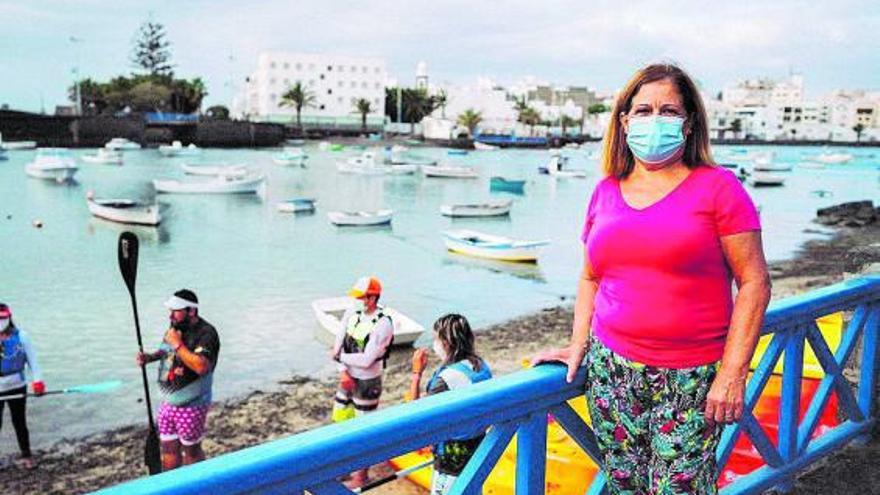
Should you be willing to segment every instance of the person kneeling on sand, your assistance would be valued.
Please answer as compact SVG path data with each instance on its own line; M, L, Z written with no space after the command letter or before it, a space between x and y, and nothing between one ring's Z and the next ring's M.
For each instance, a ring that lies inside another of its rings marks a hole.
M488 365L476 354L474 344L474 335L466 318L457 314L447 314L436 321L433 327L433 351L442 363L429 380L426 387L426 394L431 395L468 386L491 378L492 374ZM434 473L432 478L431 495L445 495L473 455L485 435L481 433L475 436L457 437L438 444L434 446ZM427 361L427 349L417 349L414 354L412 360L413 373L408 396L414 400L419 398L421 380Z
M393 324L391 319L378 304L382 289L379 280L373 277L361 277L347 294L359 300L359 308L347 311L343 317L344 331L337 334L331 354L332 358L340 363L340 385L335 395L332 417L334 422L341 422L375 411L378 407L382 389L382 381L385 364L393 339ZM360 487L367 482L367 468L352 473L351 483Z
M158 382L164 399L157 412L157 421L161 445L163 471L198 462L206 458L201 446L204 435L207 415L212 399L212 379L220 348L219 338L214 327L198 315L198 299L192 291L184 289L177 292L164 303L170 312L170 325L158 350L152 353L138 353L136 359L139 366L161 359Z

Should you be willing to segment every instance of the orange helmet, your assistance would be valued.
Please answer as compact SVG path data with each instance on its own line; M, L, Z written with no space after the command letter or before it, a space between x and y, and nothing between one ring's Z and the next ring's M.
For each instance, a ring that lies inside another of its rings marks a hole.
M348 295L354 298L361 298L366 296L375 295L377 296L381 294L382 287L380 281L374 277L361 277L356 282L352 288L348 291Z

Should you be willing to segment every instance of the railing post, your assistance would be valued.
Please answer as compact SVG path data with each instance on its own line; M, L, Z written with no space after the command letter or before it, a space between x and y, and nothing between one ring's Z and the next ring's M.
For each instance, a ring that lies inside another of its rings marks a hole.
M547 438L547 414L543 410L531 414L518 430L517 439L517 452L515 486L515 495L539 495L544 493L545 485Z
M801 384L802 380L805 331L803 327L799 326L791 330L784 353L784 369L783 373L778 436L778 446L781 457L787 463L792 462L798 455L798 427L800 412ZM776 486L777 490L784 493L790 492L793 488L793 477L783 481Z
M858 402L865 419L869 421L876 421L876 414L878 410L876 389L878 376L878 357L880 341L880 305L871 305L869 309L862 336L862 348L860 368L860 377L858 393ZM857 437L857 441L864 443L871 440L872 434Z

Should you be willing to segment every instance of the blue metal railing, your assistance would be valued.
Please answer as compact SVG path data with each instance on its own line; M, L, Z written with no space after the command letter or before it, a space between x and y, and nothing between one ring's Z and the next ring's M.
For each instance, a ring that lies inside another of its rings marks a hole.
M513 437L517 434L516 495L544 493L548 412L552 413L558 423L587 454L599 463L598 449L591 429L566 401L583 394L585 379L583 367L572 385L565 383L562 366L542 366L385 410L344 423L328 426L224 455L184 468L102 490L101 494L276 493L339 495L352 493L336 480L347 473L458 435L468 435L492 426L453 488L452 494L479 494L483 483ZM875 416L880 300L880 277L872 276L844 282L774 304L767 314L762 332L774 336L747 387L745 414L741 422L726 428L717 452L720 467L725 464L740 434L746 433L767 465L725 486L722 495L756 493L771 487L788 488L798 470L856 438L869 435ZM778 437L775 445L754 418L753 409L781 353L785 352ZM826 373L802 421L798 421L805 341L809 343ZM833 355L815 325L816 317L847 310L855 311L836 351ZM814 440L811 435L833 391L847 419ZM862 347L858 388L855 394L841 371L860 342ZM604 490L605 478L599 473L587 493L599 494Z

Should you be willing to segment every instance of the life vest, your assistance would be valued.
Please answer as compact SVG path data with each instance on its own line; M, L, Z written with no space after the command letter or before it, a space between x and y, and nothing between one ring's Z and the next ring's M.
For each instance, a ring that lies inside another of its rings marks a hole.
M2 355L0 355L0 376L4 376L22 373L25 367L27 360L27 356L21 338L20 333L18 329L13 329L10 337L2 342Z
M480 370L476 371L471 367L471 363L467 360L463 360L447 365L441 366L432 376L427 385L427 390L431 390L435 385L438 380L442 378L444 382L451 391L457 389L492 378L492 373L485 361L480 360ZM470 434L460 435L452 438L449 440L467 440L479 435L484 432L481 430ZM435 445L435 453L442 454L444 447L444 442Z
M368 317L362 310L358 310L350 317L345 330L345 335L343 339L343 351L347 353L363 353L372 334L372 332L382 318L388 318L391 322L391 317L383 312L383 308L378 308L374 314ZM382 356L376 360L383 360L383 367L387 366L387 361L394 338L392 329L392 337Z

